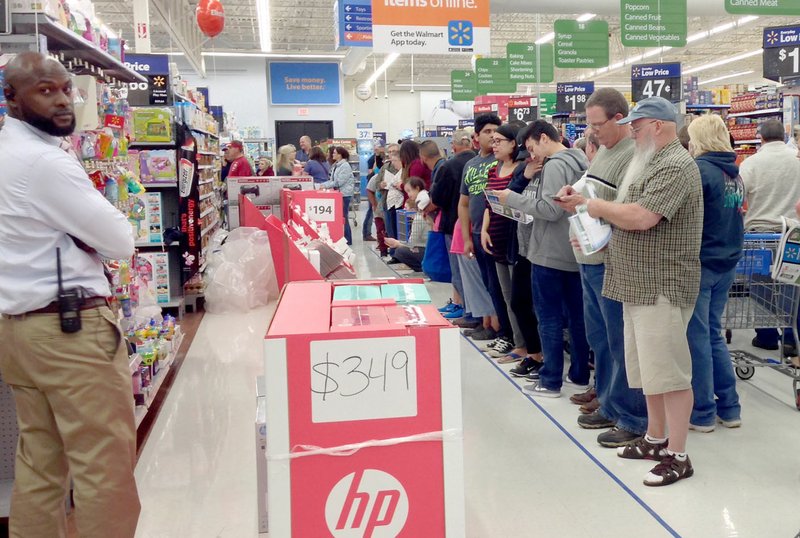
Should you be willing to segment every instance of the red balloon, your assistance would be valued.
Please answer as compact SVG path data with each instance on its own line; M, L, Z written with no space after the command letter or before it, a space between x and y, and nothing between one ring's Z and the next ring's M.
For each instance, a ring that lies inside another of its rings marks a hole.
M204 34L212 38L220 34L224 28L224 10L220 0L201 0L196 9L196 16L199 27Z

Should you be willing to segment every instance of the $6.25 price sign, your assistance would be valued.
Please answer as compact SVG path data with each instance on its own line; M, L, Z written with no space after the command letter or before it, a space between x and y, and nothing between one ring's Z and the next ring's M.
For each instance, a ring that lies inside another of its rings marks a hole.
M330 198L313 199L309 198L306 202L305 212L310 219L317 222L332 222L336 220L335 211L335 203L334 199Z
M416 341L414 337L404 337L317 341L310 343L312 416L313 423L322 423L417 416Z

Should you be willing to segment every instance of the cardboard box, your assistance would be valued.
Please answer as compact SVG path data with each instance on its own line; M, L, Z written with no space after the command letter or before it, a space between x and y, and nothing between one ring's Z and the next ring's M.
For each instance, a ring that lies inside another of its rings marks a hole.
M163 243L163 230L162 197L160 192L147 192L131 196L133 200L128 216L129 221L132 227L135 241L138 246L144 246L152 244L159 244Z
M356 331L339 333L330 328L332 285L325 282L290 282L285 286L265 341L265 377L267 382L268 474L268 499L271 534L285 538L303 538L311 536L384 536L437 538L466 536L465 528L459 340L458 329L441 326L396 326L388 329L380 324L366 324ZM345 450L354 443L363 445L354 451ZM413 305L406 308L422 310L426 305ZM310 452L308 447L321 447L322 451Z
M258 376L256 384L256 413L255 424L256 458L257 492L258 519L259 533L268 533L267 493L268 484L267 473L267 440L266 417L266 397L264 376Z
M372 285L359 286L348 285L334 287L333 300L338 301L342 300L347 301L355 301L377 299L382 298L380 287Z
M137 254L136 269L140 284L140 298L144 288L155 297L157 304L170 303L169 264L168 253L164 252L140 252Z
M313 190L313 179L309 176L270 176L262 177L227 177L228 199L231 203L238 203L238 197L241 193L248 197L255 206L272 206L279 205L281 201L281 192L284 188L292 190Z
M382 297L394 299L399 304L427 304L431 302L431 298L424 284L385 284L381 286Z

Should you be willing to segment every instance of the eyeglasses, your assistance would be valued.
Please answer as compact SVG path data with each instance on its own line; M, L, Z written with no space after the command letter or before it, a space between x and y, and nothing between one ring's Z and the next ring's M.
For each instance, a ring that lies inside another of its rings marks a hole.
M589 124L589 127L594 130L598 130L604 126L606 124L614 118L608 118L608 119L601 123L597 124Z
M631 132L635 135L645 127L645 126L660 121L658 120L652 120L648 122L639 126L640 127L634 128L631 124Z
M494 145L498 145L502 142L507 141L511 141L510 139L504 138L493 138L491 144Z

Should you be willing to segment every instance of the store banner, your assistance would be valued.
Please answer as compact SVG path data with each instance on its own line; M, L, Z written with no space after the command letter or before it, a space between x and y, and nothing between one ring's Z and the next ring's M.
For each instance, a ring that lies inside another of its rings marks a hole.
M128 85L128 101L131 106L169 106L173 104L169 70L169 56L161 54L127 54L125 58L125 66L145 77L148 82L133 82Z
M788 79L797 79L800 75L800 26L790 26L786 27L772 27L763 29L763 77L770 80L781 81Z
M475 72L470 70L453 70L451 73L451 98L455 101L473 101L478 94L477 85L477 80Z
M509 71L509 80L515 83L548 83L554 81L554 50L552 42L539 45L533 43L508 43L506 47Z
M674 103L680 102L682 98L681 92L682 88L681 69L681 63L667 63L663 64L644 64L631 66L631 79L632 97L634 102L653 97L662 97Z
M509 75L508 58L478 58L475 63L475 69L477 81L477 89L479 95L506 93L512 93L516 92L516 84L510 80Z
M191 131L182 125L178 127L177 138L180 142L178 153L178 176L180 229L183 235L180 242L181 252L181 258L182 282L186 282L199 271L200 265L202 235L199 198L199 184L197 162L197 143Z
M596 21L580 22L573 20L563 20L556 20L554 24L555 62L556 67L565 68L593 68L607 67L609 63L609 27L607 21Z
M375 52L411 54L491 54L490 31L490 0L372 0L372 17L373 47Z
M340 88L340 73L338 63L326 62L313 63L271 62L269 66L270 82L270 96L272 105L341 105Z
M659 47L663 46L682 47L686 46L687 30L687 0L621 0L621 20L622 24L621 35L622 44L627 47Z
M581 113L585 112L585 106L589 97L594 91L594 82L572 82L568 83L558 83L556 93L557 97L556 108L556 112L566 114L573 113Z
M770 16L786 15L795 16L800 16L800 3L796 0L725 0L725 9L728 13L735 14L746 14Z

